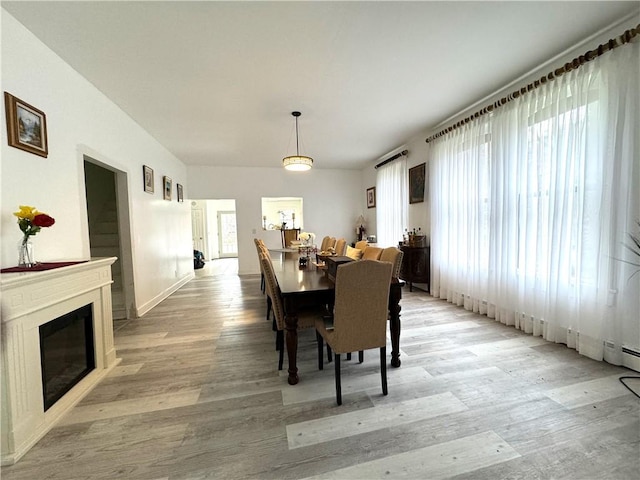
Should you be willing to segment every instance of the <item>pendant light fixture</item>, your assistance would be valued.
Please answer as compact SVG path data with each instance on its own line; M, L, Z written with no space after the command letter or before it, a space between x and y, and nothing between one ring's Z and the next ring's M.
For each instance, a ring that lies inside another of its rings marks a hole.
M295 111L291 113L295 117L296 135L296 156L289 156L285 157L282 161L284 168L291 171L305 171L310 170L313 164L313 160L311 157L305 156L299 154L298 122L298 117L301 117L301 112Z

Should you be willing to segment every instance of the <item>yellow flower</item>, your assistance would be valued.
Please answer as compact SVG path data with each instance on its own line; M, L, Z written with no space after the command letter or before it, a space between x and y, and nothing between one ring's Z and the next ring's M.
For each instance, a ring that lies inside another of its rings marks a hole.
M19 212L14 212L13 214L20 219L24 219L33 220L34 217L39 213L35 207L21 205L19 206L20 210Z

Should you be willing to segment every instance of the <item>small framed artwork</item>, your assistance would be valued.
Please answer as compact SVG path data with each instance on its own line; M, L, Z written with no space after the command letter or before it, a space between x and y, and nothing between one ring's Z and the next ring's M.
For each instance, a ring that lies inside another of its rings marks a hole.
M48 143L47 138L46 115L42 111L15 97L7 92L4 92L8 144L13 147L18 148L43 157L48 157Z
M169 176L164 176L163 179L164 190L163 196L164 200L171 200L172 198L172 180Z
M180 184L176 184L177 188L177 201L179 202L183 202L183 186Z
M425 179L425 173L426 163L421 164L409 169L409 204L420 203L424 201Z
M154 193L154 172L152 168L143 164L143 169L144 191L152 194Z
M370 208L375 208L376 206L376 187L371 187L366 190L367 200L367 207Z

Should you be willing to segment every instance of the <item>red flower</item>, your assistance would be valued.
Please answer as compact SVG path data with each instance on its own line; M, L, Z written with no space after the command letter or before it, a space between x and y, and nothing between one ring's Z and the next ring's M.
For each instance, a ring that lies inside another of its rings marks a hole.
M50 217L49 215L40 213L35 215L32 221L33 225L37 226L38 227L48 227L52 226L55 222L54 218Z

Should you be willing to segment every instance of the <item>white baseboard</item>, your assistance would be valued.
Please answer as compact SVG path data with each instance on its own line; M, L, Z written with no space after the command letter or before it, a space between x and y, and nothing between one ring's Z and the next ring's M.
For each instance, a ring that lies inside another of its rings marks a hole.
M136 317L141 317L168 297L195 277L195 273L191 272L191 273L181 279L173 285L166 289L149 301L144 304L140 306L136 306Z

